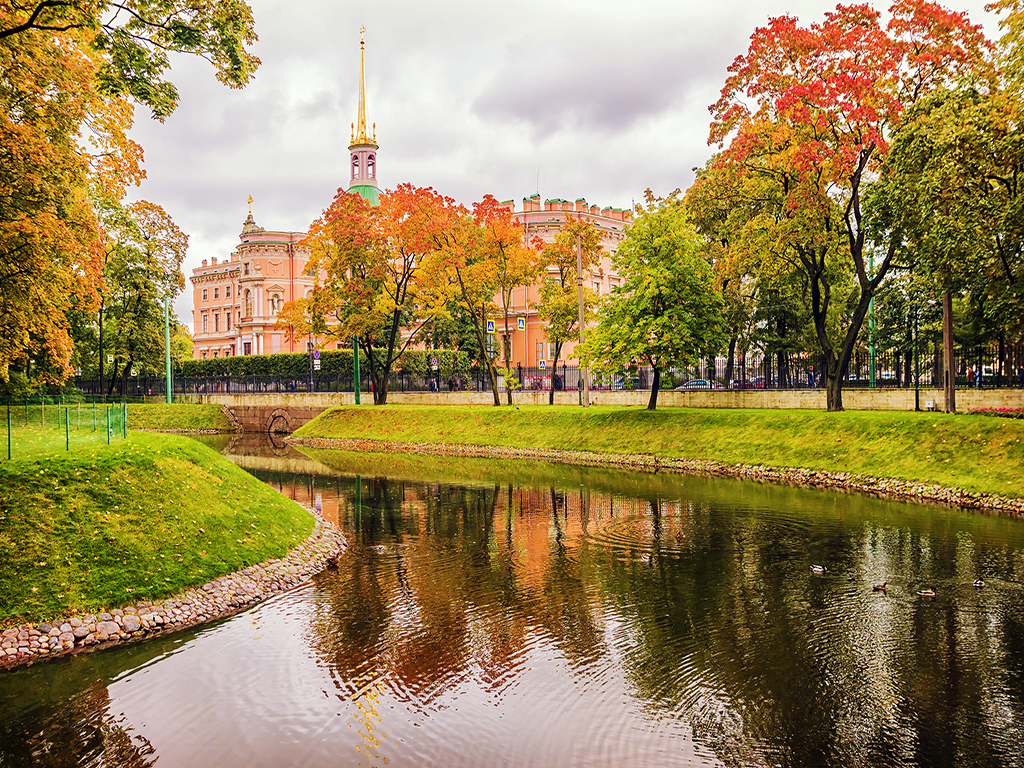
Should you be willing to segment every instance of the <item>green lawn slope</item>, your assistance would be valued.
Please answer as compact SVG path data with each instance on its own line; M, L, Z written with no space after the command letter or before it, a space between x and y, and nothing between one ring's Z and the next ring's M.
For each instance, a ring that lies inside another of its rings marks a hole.
M552 406L488 407L403 406L389 405L385 407L349 406L330 409L296 431L295 436L378 440L396 442L441 443L636 454L841 472L930 483L1013 497L1024 497L1024 421L980 416L887 411L826 412L799 410L698 409L664 408L652 412L641 408Z
M128 430L205 431L233 431L234 428L222 411L221 406L213 404L189 404L185 403L159 404L128 404Z
M0 465L0 625L43 620L164 597L213 578L284 554L312 533L314 519L299 506L196 441L180 436L133 433L109 446L100 442L77 445L69 454L61 444Z

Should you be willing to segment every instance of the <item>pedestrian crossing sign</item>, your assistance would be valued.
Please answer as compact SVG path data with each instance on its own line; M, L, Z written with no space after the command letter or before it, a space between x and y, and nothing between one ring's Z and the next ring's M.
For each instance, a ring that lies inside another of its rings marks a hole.
M487 320L487 334L495 334L495 326L493 320Z
M518 330L522 331L525 330L525 318L521 317L519 318L518 319Z

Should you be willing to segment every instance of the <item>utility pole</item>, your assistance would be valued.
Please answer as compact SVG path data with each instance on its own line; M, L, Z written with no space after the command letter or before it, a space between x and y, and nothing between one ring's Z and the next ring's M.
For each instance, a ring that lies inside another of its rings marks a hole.
M951 291L945 291L943 298L943 321L944 365L945 411L953 414L956 410L955 395L956 373L953 344L952 313Z
M169 297L165 295L164 301L165 339L165 380L166 402L169 405L172 401L171 358L170 347L169 318Z
M576 240L578 284L578 312L579 334L579 343L582 347L585 339L585 324L584 297L582 266L582 256L580 236L577 231ZM579 358L582 383L583 397L582 405L585 407L589 406L589 379L588 368L582 365L582 358Z

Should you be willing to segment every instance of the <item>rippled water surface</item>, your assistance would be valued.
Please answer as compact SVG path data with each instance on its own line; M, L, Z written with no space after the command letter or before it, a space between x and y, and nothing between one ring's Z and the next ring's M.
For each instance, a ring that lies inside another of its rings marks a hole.
M222 450L258 477L340 524L350 542L337 570L323 572L307 584L215 625L140 644L41 665L0 676L0 765L329 766L1024 766L1024 523L995 516L736 481L559 467L533 463L316 452L233 442ZM917 596L924 587L937 591L934 600Z

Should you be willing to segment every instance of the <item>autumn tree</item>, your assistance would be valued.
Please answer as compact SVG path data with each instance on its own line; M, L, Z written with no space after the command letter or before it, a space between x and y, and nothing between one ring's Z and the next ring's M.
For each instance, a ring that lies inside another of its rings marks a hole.
M639 217L631 224L612 260L624 283L612 289L611 297L600 308L598 326L590 332L581 352L582 358L598 372L625 374L640 365L650 366L653 371L652 389L647 409L655 410L662 374L668 369L692 364L702 350L719 347L724 337L723 299L716 286L711 265L701 256L700 237L689 223L676 192L664 200L653 197L648 189L645 208L638 207Z
M436 263L439 268L434 282L439 288L445 284L463 316L468 319L478 342L481 356L496 406L501 405L495 363L497 354L488 343L487 322L492 322L497 310L494 298L502 284L502 267L506 270L504 280L511 283L511 276L507 273L509 252L522 240L518 228L512 226L508 211L489 195L481 202L475 203L471 213L463 207L452 204L446 207L443 225L434 232L433 239L439 257Z
M503 322L502 347L502 357L505 362L507 402L512 405L512 387L508 385L508 373L511 369L511 346L512 330L510 325L511 311L513 304L513 292L518 289L525 289L535 283L541 268L540 255L534 244L527 244L521 223L514 218L509 207L501 205L494 197L488 195L475 208L481 225L487 229L484 244L495 267L496 291Z
M177 90L164 79L170 52L197 54L211 61L223 82L239 88L247 82L259 61L245 50L255 39L249 7L239 0L185 3L168 0L135 0L119 3L80 0L27 0L0 4L0 377L6 377L11 366L26 365L29 358L47 357L52 378L57 382L70 375L71 346L67 312L90 313L97 307L104 249L87 189L96 184L116 199L142 178L142 149L129 138L134 103L143 103L160 119L171 113L178 100Z
M784 259L806 282L815 332L826 366L828 410L842 410L842 385L872 297L890 269L899 238L893 239L880 250L872 272L868 267L862 189L888 153L890 137L906 107L933 90L985 67L987 44L978 27L970 25L964 16L923 0L898 0L890 9L890 21L883 27L880 14L867 6L839 6L820 23L804 27L793 17L778 17L754 32L748 52L735 60L718 102L712 108L711 142L724 146L715 165L731 165L735 170L725 176L736 184L752 176L770 188L770 211L757 231L776 258ZM833 274L853 273L859 294L847 321L831 333Z
M549 388L549 404L553 404L557 366L564 344L579 339L580 271L577 264L582 264L582 275L589 275L599 266L602 249L601 235L596 226L580 217L568 217L553 241L542 245L541 262L545 267L540 288L540 303L537 307L538 316L544 321L548 342L554 345L551 381ZM598 297L585 281L583 285L584 321L588 322L593 319L593 313Z
M178 102L178 90L164 76L170 65L168 53L185 53L199 56L213 63L219 80L230 87L245 87L260 61L246 49L257 40L251 10L244 0L205 0L201 2L184 2L180 0L128 0L124 2L107 2L103 0L11 0L0 13L0 40L19 46L28 38L54 35L86 47L95 59L97 65L91 74L103 96L116 98L127 96L148 107L156 118L162 119L172 113Z
M386 405L389 378L403 352L419 338L420 333L431 320L446 313L447 295L442 285L445 269L440 263L433 235L445 225L454 202L431 189L404 184L380 194L379 204L374 207L358 195L339 191L333 202L311 226L306 240L311 252L309 267L319 275L309 300L303 299L287 303L279 316L278 327L290 329L293 339L311 333L348 344L355 336L363 354L372 384L375 404Z

